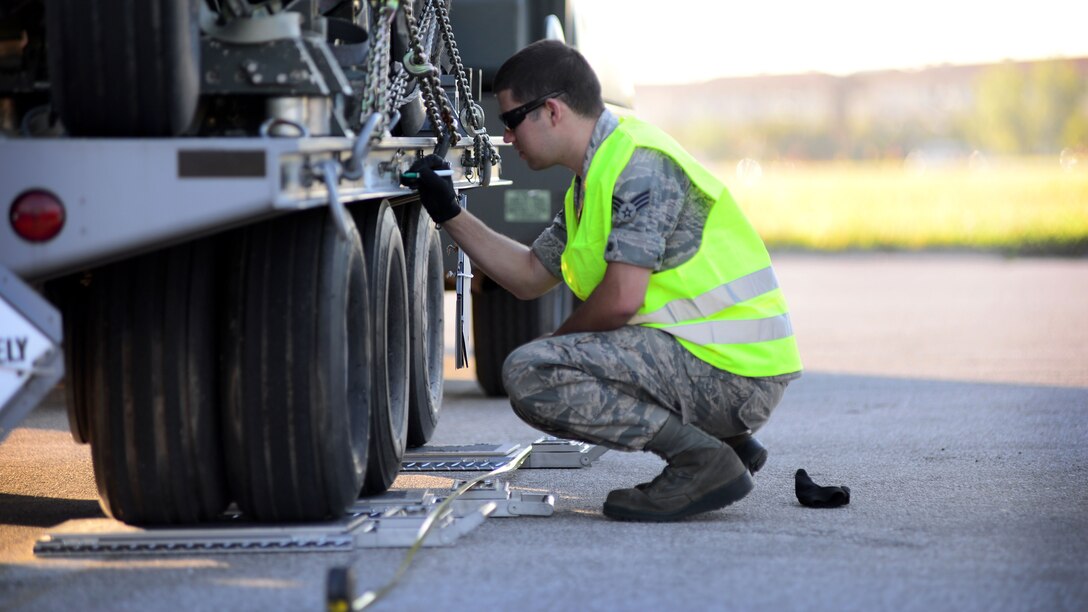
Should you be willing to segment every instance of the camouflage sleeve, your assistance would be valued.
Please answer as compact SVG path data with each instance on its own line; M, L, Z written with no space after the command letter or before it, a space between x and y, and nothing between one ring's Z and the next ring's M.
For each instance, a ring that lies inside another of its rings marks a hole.
M615 183L612 199L612 230L609 236L605 254L605 261L624 263L654 270L661 270L668 239L673 232L685 200L684 184L686 177L678 166L664 154L647 149L637 149Z
M562 279L561 264L561 257L565 247L567 235L565 221L565 211L561 209L554 219L551 225L544 230L535 240L531 247L532 251L551 274L557 278Z

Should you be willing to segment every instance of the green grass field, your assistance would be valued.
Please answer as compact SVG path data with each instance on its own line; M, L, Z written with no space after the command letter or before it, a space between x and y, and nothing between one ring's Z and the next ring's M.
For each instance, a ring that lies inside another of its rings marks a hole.
M924 168L902 164L841 162L817 164L769 164L756 172L733 163L714 166L714 170L723 178L770 248L792 248L831 251L864 249L876 250L965 249L1027 254L1088 255L1088 167L1063 167L1055 160L1004 160L982 164L962 164Z

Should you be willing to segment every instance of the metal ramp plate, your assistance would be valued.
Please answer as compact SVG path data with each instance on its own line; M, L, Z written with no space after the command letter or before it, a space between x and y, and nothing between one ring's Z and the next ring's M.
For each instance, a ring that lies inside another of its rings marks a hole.
M344 552L361 548L408 547L413 545L424 522L436 504L422 505L409 503L391 504L378 510L359 506L362 500L352 508L352 514L341 520L324 524L268 525L231 525L165 529L143 529L129 526L112 519L87 519L67 521L39 539L34 546L35 554L41 556L161 555L280 552ZM496 506L490 502L462 508L459 513L449 509L436 522L424 542L424 546L448 546L481 524Z
M508 464L522 447L520 444L474 444L470 445L446 446L426 446L406 451L402 461L402 472L449 471L491 471Z
M490 471L508 463L522 447L518 444L480 444L453 446L420 447L406 452L402 464L402 472ZM530 454L521 468L554 469L567 469L591 467L593 462L607 451L606 447L546 436L534 441Z
M460 480L447 490L419 489L392 490L381 495L357 500L345 518L331 523L270 525L222 524L193 528L145 529L129 526L112 519L86 519L67 521L39 539L34 546L35 555L43 556L162 555L279 552L341 552L364 548L406 548L414 545L422 525L444 499L465 482ZM506 481L484 480L451 503L432 528L423 544L428 547L449 546L491 517L550 516L554 510L554 496L513 492Z
M39 539L34 546L35 554L41 556L157 555L172 554L237 553L297 551L352 551L355 547L353 531L367 531L375 527L369 522L351 518L334 523L317 525L244 526L231 525L181 529L143 529L129 526L112 519L88 519L67 521Z

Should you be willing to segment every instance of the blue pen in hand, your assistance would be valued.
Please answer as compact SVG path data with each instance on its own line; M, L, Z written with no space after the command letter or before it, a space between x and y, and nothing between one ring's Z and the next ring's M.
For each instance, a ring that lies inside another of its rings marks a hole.
M450 169L441 169L433 171L435 175L440 176L452 176L454 172ZM419 172L404 172L401 176L406 179L415 179L419 178Z

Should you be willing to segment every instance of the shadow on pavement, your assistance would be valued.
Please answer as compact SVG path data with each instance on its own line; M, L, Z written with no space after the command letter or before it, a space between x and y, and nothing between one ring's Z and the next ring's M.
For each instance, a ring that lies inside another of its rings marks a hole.
M105 518L97 500L61 498L22 495L9 493L0 493L0 522L10 525L47 528L71 519L94 518Z

